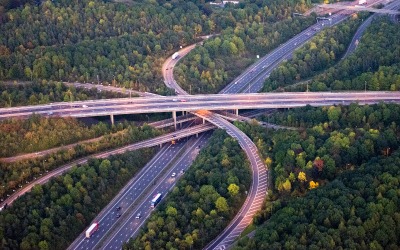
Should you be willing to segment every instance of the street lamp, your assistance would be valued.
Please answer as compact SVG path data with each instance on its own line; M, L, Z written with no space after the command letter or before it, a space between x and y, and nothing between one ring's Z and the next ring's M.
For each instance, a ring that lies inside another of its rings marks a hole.
M365 80L365 93L367 89L367 82Z

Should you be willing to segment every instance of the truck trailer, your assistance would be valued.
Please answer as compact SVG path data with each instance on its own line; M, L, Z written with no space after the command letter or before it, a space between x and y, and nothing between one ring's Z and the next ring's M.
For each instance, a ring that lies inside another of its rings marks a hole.
M99 224L97 223L93 223L86 231L86 238L90 238L93 234L93 233L97 231L99 227Z

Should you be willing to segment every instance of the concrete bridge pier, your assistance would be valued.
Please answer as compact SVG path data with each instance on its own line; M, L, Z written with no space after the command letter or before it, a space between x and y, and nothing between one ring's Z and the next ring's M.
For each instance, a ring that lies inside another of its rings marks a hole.
M203 120L203 124L205 124L205 119L203 117L202 122Z
M239 113L239 109L235 109L235 113L238 117Z
M174 126L175 130L177 129L177 125L176 120L177 120L176 115L176 111L173 111L172 114L174 122Z
M111 124L114 125L114 116L115 115L111 114L110 115Z

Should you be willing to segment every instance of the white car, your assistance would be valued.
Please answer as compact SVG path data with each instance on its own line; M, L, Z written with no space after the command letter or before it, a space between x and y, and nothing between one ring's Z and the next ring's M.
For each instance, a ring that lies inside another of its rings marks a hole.
M174 173L172 173L171 177L175 177L176 175L175 171Z

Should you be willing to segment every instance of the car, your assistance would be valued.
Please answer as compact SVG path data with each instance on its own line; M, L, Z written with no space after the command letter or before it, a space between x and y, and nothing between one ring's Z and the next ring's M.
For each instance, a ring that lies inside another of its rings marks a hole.
M135 218L138 219L142 218L141 217L141 213L139 212L136 216Z
M88 106L86 105L82 105L82 108L88 108Z
M168 68L165 69L168 70Z
M116 218L120 218L121 216L122 215L118 213L116 216Z
M177 102L179 100L177 99L172 99L173 102Z
M174 171L171 176L171 177L175 177L176 175L176 173Z
M121 210L121 206L120 206L116 207L117 212L119 210Z
M235 82L233 83L236 84L239 82L237 81Z
M187 100L183 99L182 98L181 102L187 102Z

